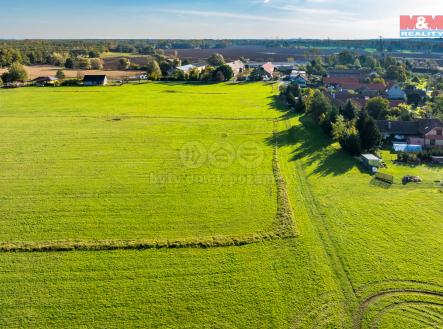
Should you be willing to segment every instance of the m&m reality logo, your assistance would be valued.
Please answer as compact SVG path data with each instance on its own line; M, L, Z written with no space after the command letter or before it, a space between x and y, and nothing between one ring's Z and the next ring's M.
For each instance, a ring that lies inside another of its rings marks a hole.
M415 15L411 16L407 15L401 15L400 18L400 37L411 38L443 38L443 15L431 16L433 15Z

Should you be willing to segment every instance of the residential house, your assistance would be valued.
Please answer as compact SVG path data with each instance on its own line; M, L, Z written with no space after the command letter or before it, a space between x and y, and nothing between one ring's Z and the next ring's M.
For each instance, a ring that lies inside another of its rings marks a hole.
M306 87L309 81L307 77L307 75L305 71L292 70L290 75L289 76L289 81L291 81L293 83L297 84L301 87Z
M369 99L369 97L366 97L359 94L351 93L347 91L340 91L336 92L326 93L325 94L330 100L332 104L338 107L342 107L346 104L348 100L352 101L354 104L361 108L365 107L367 102Z
M274 66L272 62L267 62L261 66L261 70L262 68L265 74L265 75L271 79L272 79L275 67Z
M185 65L179 66L175 69L178 70L182 71L187 74L188 73L193 69L197 66L195 66L191 64L187 64L189 65Z
M83 81L84 85L87 86L102 86L107 84L108 82L107 76L105 75L85 75Z
M257 80L262 80L267 81L272 79L275 67L274 67L273 63L269 62L266 63L256 68L255 67L253 73L250 75L250 79Z
M241 60L237 60L232 62L227 63L228 66L230 66L234 74L234 76L236 76L241 73L245 70L245 65Z
M395 84L389 88L386 93L387 94L387 98L391 100L406 100L406 94L403 90L398 84Z
M195 69L195 68L199 70L199 72L201 72L207 67L203 65L198 66L192 64L188 64L186 65L179 66L171 69L167 72L168 76L172 76L174 73L174 72L178 70L181 71L186 74L189 74L191 70Z
M410 144L419 145L426 147L443 147L443 122L436 119L420 119L413 121L391 121L383 120L377 121L378 127L384 138L387 138L393 135L405 140Z
M384 84L378 83L365 83L357 76L338 76L330 77L332 76L323 78L323 84L327 87L334 89L343 90L352 90L356 91L360 93L364 96L372 97L380 95L384 92L386 88Z

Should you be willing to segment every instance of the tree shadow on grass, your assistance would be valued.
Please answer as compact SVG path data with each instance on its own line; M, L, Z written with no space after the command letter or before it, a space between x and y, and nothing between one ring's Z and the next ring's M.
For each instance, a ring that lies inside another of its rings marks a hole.
M277 95L273 95L268 97L270 101L269 105L272 110L275 110L283 114L278 119L283 120L295 117L297 114L291 109L287 105L282 98Z
M368 173L363 166L352 157L343 151L339 149L334 148L333 143L321 130L321 129L307 117L305 116L299 118L302 124L290 127L283 131L279 132L268 138L264 141L269 145L278 145L278 147L293 146L294 148L291 152L291 157L290 161L295 161L302 160L305 166L310 166L315 164L315 168L311 175L317 175L326 176L331 175L336 176L344 174L352 169L356 167L363 173Z

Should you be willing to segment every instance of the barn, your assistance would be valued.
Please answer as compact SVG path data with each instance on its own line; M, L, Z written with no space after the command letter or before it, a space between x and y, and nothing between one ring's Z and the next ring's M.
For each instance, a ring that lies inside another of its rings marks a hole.
M108 80L106 75L85 75L83 81L84 85L87 86L102 86L107 84Z

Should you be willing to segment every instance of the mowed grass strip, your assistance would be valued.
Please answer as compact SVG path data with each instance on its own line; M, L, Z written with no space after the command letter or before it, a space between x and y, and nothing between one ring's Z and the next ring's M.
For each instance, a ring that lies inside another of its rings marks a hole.
M315 261L304 253L298 242L290 240L277 240L271 243L257 244L241 247L163 250L50 253L0 253L0 327L15 328L31 327L36 328L94 327L121 328L153 327L192 328L204 327L211 328L286 328L292 325L294 312L302 311L310 300L316 300L325 289L323 279L310 275L302 265ZM305 284L313 287L301 295Z

